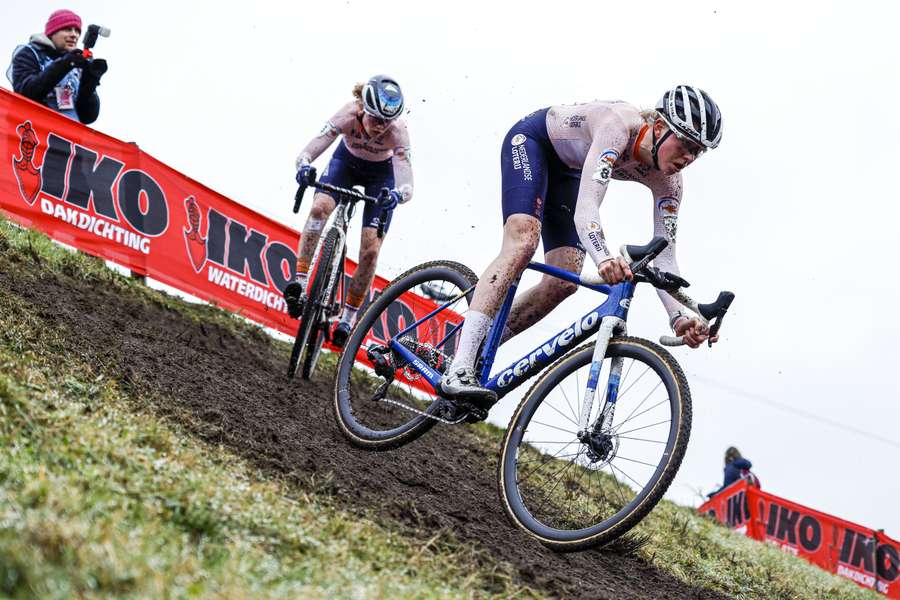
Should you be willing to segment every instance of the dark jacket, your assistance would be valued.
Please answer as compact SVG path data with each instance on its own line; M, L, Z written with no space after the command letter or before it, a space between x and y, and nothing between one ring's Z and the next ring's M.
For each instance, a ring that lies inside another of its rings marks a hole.
M748 470L752 468L752 464L749 460L742 458L738 458L725 466L724 470L723 485L717 490L709 494L708 497L712 497L722 491L730 485L742 478L742 471Z
M48 37L42 34L36 34L30 37L29 45L19 47L14 55L11 67L11 80L15 92L87 124L93 123L99 115L100 101L95 89L99 84L99 79L86 70L70 67L66 59L68 53L58 51ZM78 83L74 105L74 114L59 109L56 102L55 89L71 71L75 71L74 75Z

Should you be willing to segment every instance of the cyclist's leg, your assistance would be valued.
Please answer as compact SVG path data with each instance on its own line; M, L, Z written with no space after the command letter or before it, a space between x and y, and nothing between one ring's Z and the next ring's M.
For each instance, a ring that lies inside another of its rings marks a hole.
M544 248L545 263L575 273L580 273L583 265L585 254L579 240L573 217L580 181L580 171L566 168L561 164L551 165L545 212L541 235ZM539 283L516 297L501 338L501 343L523 331L543 318L562 301L578 289L578 285L545 274Z
M376 214L370 221L364 213L364 225L361 229L361 241L357 267L347 287L343 310L333 336L333 341L338 347L342 347L354 325L359 311L366 301L376 270L378 257L384 239L377 236L378 218ZM392 216L389 212L385 232Z
M293 318L300 318L303 312L306 301L305 292L307 287L310 263L326 220L335 207L335 202L329 195L322 193L315 193L313 206L304 226L299 245L294 278L284 289L283 296L286 302L289 316Z
M523 119L508 132L501 149L502 199L504 221L504 235L500 253L491 263L480 278L460 336L460 340L453 363L442 381L442 391L445 396L488 396L474 379L473 371L479 348L485 338L511 284L521 273L536 250L540 236L547 185L548 144L541 136L540 126L545 138L544 111L536 115L541 123L532 123L530 118Z
M501 344L525 330L542 319L567 297L577 291L578 285L545 274L539 283L517 296L510 311L501 339ZM578 248L564 245L544 252L544 263L569 271L578 273L582 269L585 253Z
M381 218L382 208L367 202L363 211L363 221L361 231L361 241L357 267L349 283L342 313L332 341L335 345L342 347L355 323L357 314L366 301L375 274L378 258L383 241L377 234ZM382 188L394 188L393 164L390 160L374 163L361 163L357 169L359 177L357 183L363 182L366 194L373 197L378 196ZM392 210L387 212L383 230L385 235L389 229L393 214Z
M305 289L311 261L326 221L336 206L335 200L328 193L318 192L314 195L314 202L302 232L298 252L295 280L300 281Z

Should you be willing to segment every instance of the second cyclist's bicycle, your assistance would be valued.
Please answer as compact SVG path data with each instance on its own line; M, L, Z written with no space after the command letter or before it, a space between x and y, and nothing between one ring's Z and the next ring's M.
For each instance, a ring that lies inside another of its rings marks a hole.
M315 170L308 185L301 185L295 194L294 213L298 212L306 186L330 192L337 198L337 205L323 231L311 263L311 275L307 290L307 299L300 317L300 321L290 357L287 375L292 378L300 365L302 379L309 379L315 369L324 342L329 339L331 326L341 313L346 295L344 269L346 254L346 239L349 222L353 215L356 203L360 201L381 204L382 199L368 196L357 191L315 181ZM378 238L383 237L387 213L382 210L377 231Z
M486 339L475 368L481 383L502 398L530 378L540 375L518 405L502 440L498 479L501 500L511 521L540 542L558 551L572 551L606 543L628 531L653 509L673 480L687 447L691 421L690 391L683 372L670 353L652 341L625 335L631 300L638 284L647 283L666 292L695 313L710 329L710 339L717 334L734 295L723 291L712 304L697 304L681 290L689 285L683 278L648 265L668 245L660 236L644 246L624 246L622 252L631 265L634 280L608 286L596 275L581 276L544 264L531 262L527 267L606 295L605 301L536 348L497 372L490 373L519 280L512 285ZM473 272L456 262L438 261L420 265L398 277L366 308L347 342L335 376L334 405L338 426L352 444L372 450L394 449L419 437L438 423L456 424L483 420L490 408L442 398L433 391L452 360L458 335L477 281ZM407 306L411 297L427 299L431 310L414 316ZM679 345L684 341L667 335L660 340L663 345ZM372 366L364 377L362 359ZM595 341L578 347L596 333Z

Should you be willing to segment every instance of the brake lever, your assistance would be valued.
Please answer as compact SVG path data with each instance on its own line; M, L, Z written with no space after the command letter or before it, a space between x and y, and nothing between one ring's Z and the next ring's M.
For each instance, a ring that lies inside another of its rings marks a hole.
M715 302L710 305L702 305L700 310L713 308L715 312L709 320L711 323L709 333L708 343L711 348L712 342L712 338L716 336L721 327L724 317L735 297L734 293L727 291L723 291L719 295Z

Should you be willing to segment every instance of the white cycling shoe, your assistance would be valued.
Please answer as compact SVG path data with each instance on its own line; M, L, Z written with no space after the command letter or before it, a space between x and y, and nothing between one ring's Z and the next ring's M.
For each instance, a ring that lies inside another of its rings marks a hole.
M450 400L460 400L470 402L484 408L488 408L497 402L498 398L495 392L480 385L472 367L462 367L445 374L441 379L437 390L441 396Z

